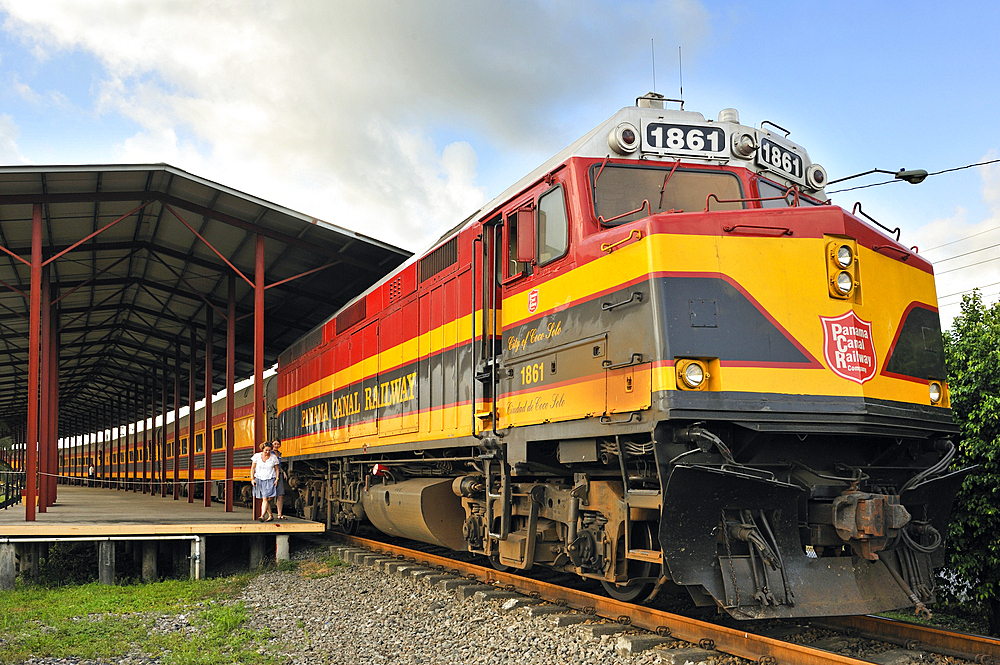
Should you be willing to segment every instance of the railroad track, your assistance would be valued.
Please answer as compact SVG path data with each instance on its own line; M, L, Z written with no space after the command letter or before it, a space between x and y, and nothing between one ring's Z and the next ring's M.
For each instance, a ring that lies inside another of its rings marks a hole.
M514 574L502 572L473 563L372 539L341 535L338 539L348 545L409 562L561 605L575 610L649 631L662 637L674 639L759 663L771 665L864 665L873 662L884 662L884 657L867 660L736 628L721 625L649 607L621 602L608 597ZM1000 665L1000 640L870 616L816 618L808 623L810 628L843 633L846 640L857 638L884 642L902 647L907 651L897 653L900 660L910 651L917 658L929 652L984 665Z

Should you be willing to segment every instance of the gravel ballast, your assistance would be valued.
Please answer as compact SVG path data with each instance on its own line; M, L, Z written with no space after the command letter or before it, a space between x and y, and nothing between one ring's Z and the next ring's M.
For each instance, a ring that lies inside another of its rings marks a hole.
M561 627L544 615L530 616L525 608L504 609L516 605L508 599L485 600L473 594L465 600L457 593L407 577L387 574L365 565L349 565L328 577L311 579L292 572L269 572L257 577L241 598L255 625L267 626L275 633L273 648L289 657L293 664L327 663L332 664L381 663L406 665L417 664L550 665L554 663L577 663L583 665L623 663L644 665L663 662L655 650L621 658L615 651L620 635L612 634L595 637L578 624Z

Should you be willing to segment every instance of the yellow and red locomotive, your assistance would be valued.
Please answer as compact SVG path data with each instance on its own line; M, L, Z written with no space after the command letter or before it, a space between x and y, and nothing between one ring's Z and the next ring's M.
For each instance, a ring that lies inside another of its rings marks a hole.
M948 473L953 434L932 266L891 234L826 201L826 172L777 126L746 127L731 108L712 121L696 113L667 109L661 96L649 94L619 112L530 174L295 343L279 359L276 406L284 456L304 514L351 530L363 519L385 533L482 554L498 566L525 570L541 565L597 580L615 597L634 600L685 589L698 605L715 605L738 619L868 613L931 602L952 500L964 472Z

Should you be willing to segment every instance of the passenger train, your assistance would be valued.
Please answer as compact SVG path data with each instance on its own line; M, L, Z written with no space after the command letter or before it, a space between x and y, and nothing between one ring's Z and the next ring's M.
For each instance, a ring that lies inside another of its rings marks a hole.
M299 514L351 532L363 521L385 533L479 554L501 569L550 568L598 581L612 597L636 602L678 592L741 619L872 613L914 605L921 612L934 598L934 570L944 563L944 540L953 498L965 473L948 471L955 447L932 265L866 214L832 205L824 192L828 174L774 122L746 127L732 108L712 120L651 92L617 113L504 192L283 352L270 402ZM245 493L252 415L245 401L237 403L238 493Z

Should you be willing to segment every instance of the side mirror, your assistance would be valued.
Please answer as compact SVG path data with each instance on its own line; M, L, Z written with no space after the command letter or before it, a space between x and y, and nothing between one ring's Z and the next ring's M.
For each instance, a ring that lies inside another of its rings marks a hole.
M535 213L534 206L517 210L517 235L516 260L532 266L535 262L536 236Z

